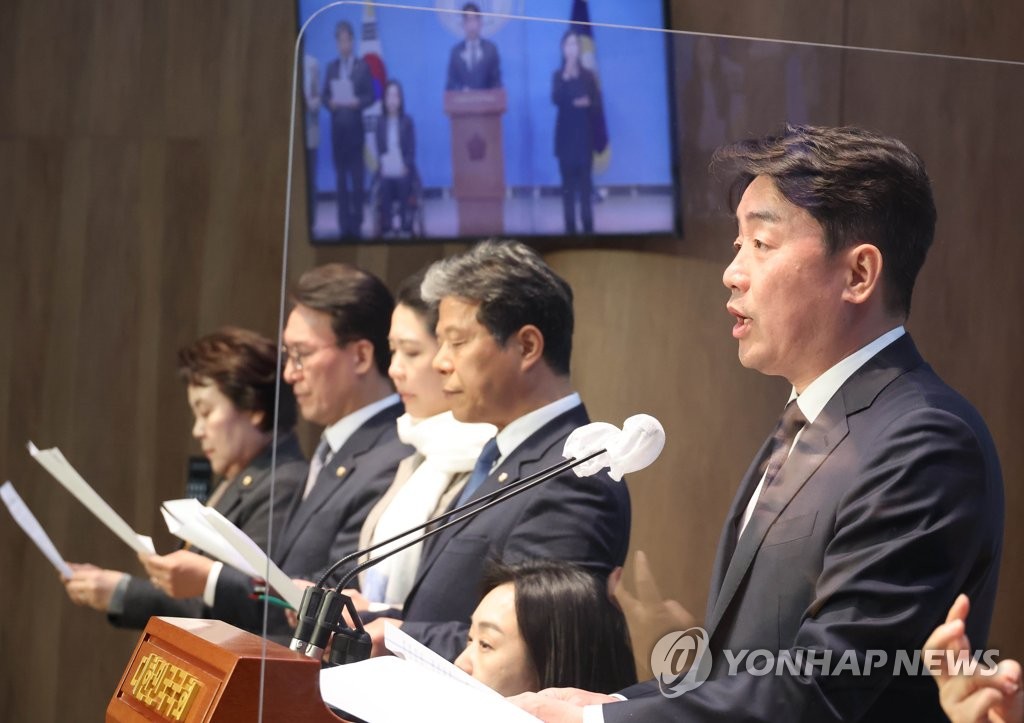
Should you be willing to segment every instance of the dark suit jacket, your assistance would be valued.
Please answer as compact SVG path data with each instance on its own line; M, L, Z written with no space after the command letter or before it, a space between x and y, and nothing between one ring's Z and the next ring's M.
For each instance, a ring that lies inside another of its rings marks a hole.
M602 100L594 74L582 66L577 77L567 81L563 79L561 69L555 71L552 80L552 102L558 107L554 135L554 154L564 163L586 164L591 162L594 150L593 133L593 115L602 112L601 106ZM584 107L576 107L573 101L583 97L589 98L591 105Z
M993 608L1002 542L1003 496L1000 466L990 435L976 411L925 364L907 335L877 354L842 386L812 425L806 427L784 468L763 495L740 541L734 545L736 524L756 483L756 459L727 517L713 571L706 621L713 661L711 676L702 686L669 700L650 682L624 692L635 700L604 706L605 721L889 721L943 721L934 684L928 676L892 676L896 650L915 654L961 590L972 598L967 630L974 648L984 648ZM869 676L775 675L726 675L725 650L832 650L834 666L846 650L885 650L888 663Z
M327 65L323 95L324 106L330 109L332 125L332 143L335 155L341 154L349 156L357 155L361 158L364 140L363 110L374 102L374 92L371 75L368 66L361 59L353 57L351 66L350 77L353 87L353 92L359 104L357 108L345 108L331 109L329 103L333 99L332 82L338 79L341 67L341 58L336 58Z
M368 513L393 480L398 464L414 450L397 439L396 419L405 411L399 402L379 412L356 430L323 468L309 496L303 500L300 492L294 499L287 522L272 543L272 560L290 577L316 581L330 564L356 550L361 527ZM236 569L225 567L218 578L214 611L227 607L233 608L237 626L256 631L262 629L263 609L261 604L247 599L252 590L252 580ZM287 629L283 613L275 608L268 617L268 632L287 637ZM328 578L328 584L334 585L351 566L346 566Z
M265 550L271 514L270 476L271 469L271 448L269 447L233 480L230 486L214 507ZM124 600L124 612L120 615L108 615L108 619L116 626L143 630L151 616L200 617L218 617L198 598L178 599L170 597L146 579L132 576L129 581ZM307 465L294 434L289 433L279 439L273 506L274 529L279 532L295 497L299 496L307 474ZM225 608L220 619L233 623L233 610Z
M440 532L426 547L417 577L405 602L403 630L444 656L453 660L464 647L470 617L480 599L481 574L488 556L512 563L531 558L553 558L569 560L604 576L624 561L628 545L630 526L630 498L625 484L614 482L604 474L580 479L570 470L471 519ZM563 461L562 450L568 433L590 421L582 404L552 420L516 448L475 492L473 498L485 495L506 484Z
M464 39L453 47L450 54L447 75L446 90L470 90L498 88L502 86L500 66L500 58L497 48L491 41L482 38L478 40L480 47L480 57L474 64L472 68L468 67L465 56L467 43Z

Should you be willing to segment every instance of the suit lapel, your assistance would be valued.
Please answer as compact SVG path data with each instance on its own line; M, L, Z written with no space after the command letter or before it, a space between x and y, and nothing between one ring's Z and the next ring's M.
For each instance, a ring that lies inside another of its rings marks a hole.
M786 463L773 483L766 489L731 556L727 558L726 553L735 537L733 521L742 511L751 493L735 497L720 543L709 600L706 627L709 635L713 634L748 571L769 530L794 497L848 433L848 417L870 406L881 391L899 376L923 363L909 335L904 335L877 354L852 375L836 393L811 425L805 428ZM758 467L763 448L740 487L743 491Z
M522 468L532 465L545 456L555 444L562 444L570 432L590 421L582 404L552 420L528 438L494 469L491 474L471 496L471 501L490 493L539 470ZM447 528L428 541L423 556L416 580L407 597L408 601L429 569L437 560L447 541L458 534L473 521L470 519Z
M726 572L735 550L741 517L759 481L761 464L771 445L772 439L770 435L762 445L745 474L729 510L720 538L713 567L712 577L706 609L705 619L710 620Z
M812 425L805 428L788 459L771 485L764 490L746 527L736 543L735 550L726 568L707 626L709 634L713 632L749 569L768 531L798 492L848 432L845 406L840 394L829 403Z
M380 438L389 427L394 425L403 408L399 403L386 408L359 427L328 461L320 472L309 496L303 500L300 495L291 511L279 545L275 545L277 559L282 559L295 543L316 512L334 496L356 469L359 457L373 449Z

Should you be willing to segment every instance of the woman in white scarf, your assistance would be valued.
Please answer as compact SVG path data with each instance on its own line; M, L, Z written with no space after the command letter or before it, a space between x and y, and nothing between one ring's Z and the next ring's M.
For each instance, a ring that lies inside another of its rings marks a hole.
M468 479L482 447L497 432L492 425L462 423L455 420L442 390L443 376L431 366L438 347L434 332L438 313L423 302L419 289L424 274L419 273L405 281L398 291L389 337L392 356L389 374L405 406L406 414L398 419L398 435L417 451L400 464L393 484L369 514L363 527L359 544L362 548L393 536L401 531L422 523L446 509ZM372 609L401 606L414 581L422 550L422 543L413 546L372 567L360 576L361 591ZM400 544L404 539L373 553L376 557Z

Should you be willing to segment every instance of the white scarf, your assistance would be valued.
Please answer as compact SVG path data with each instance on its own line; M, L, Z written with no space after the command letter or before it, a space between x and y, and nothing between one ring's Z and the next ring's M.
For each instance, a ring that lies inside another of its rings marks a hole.
M405 483L396 493L379 519L371 538L372 545L428 520L454 476L473 470L483 444L495 436L496 428L489 424L471 424L458 422L449 411L426 419L416 420L406 413L397 419L398 436L404 442L414 447L423 459ZM401 605L414 582L422 550L420 542L367 570L363 594L373 602ZM404 538L371 554L378 556L399 545L408 538Z

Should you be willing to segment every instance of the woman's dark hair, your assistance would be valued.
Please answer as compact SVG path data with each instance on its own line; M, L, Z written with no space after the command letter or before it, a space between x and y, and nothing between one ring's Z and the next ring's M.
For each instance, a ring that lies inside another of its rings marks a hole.
M400 101L398 111L398 116L401 117L405 115L404 98L404 89L400 82L394 78L389 78L386 83L381 97L385 100L384 106L385 116L387 112L386 105L387 90L393 86L398 89Z
M263 412L263 418L259 424L261 431L272 431L274 424L274 403L276 380L282 366L280 350L273 341L255 332L235 327L225 327L203 337L178 351L179 376L188 384L201 386L212 382L240 411ZM290 386L282 383L278 420L281 430L289 430L294 426L296 418L295 400Z
M438 318L438 305L427 303L423 298L421 291L421 286L426 273L426 267L405 279L398 288L395 297L395 305L401 305L413 310L422 321L431 337L435 337Z
M517 623L541 687L574 687L601 692L620 690L638 681L625 617L607 596L606 581L568 562L552 560L532 560L509 565L491 562L484 574L482 584L483 595L506 582L514 585Z
M565 31L561 37L559 46L560 62L560 70L564 71L566 62L564 50L565 44L568 38L575 35L579 42L580 38L580 32L576 27L570 26ZM578 64L582 67L582 61Z
M332 330L339 346L358 340L368 340L373 346L375 365L379 373L386 378L390 360L390 352L387 340L394 303L392 296L381 280L372 274L349 264L331 263L310 269L300 277L292 293L292 300L296 303L330 316Z

